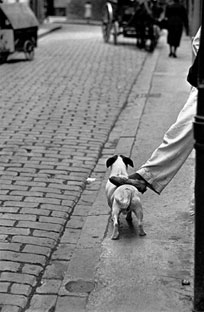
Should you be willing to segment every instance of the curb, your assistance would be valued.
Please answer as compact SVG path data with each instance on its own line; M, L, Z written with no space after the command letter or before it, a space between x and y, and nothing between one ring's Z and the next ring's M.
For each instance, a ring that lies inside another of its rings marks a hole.
M47 35L48 34L61 29L62 27L62 25L58 25L48 28L39 27L38 34L38 38L41 38Z

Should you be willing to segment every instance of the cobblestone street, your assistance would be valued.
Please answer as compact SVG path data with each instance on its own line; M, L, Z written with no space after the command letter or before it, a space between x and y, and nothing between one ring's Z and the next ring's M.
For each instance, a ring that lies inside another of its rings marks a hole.
M133 86L148 55L144 52L136 50L134 42L130 40L117 47L103 43L100 27L76 26L69 25L58 31L40 39L34 61L26 62L23 55L11 55L8 62L0 66L0 92L1 96L0 119L1 136L0 141L0 242L0 268L2 272L0 278L0 300L1 312L39 311L52 311L56 301L56 294L59 289L69 262L79 238L86 217L98 191L105 172L104 163L96 165L110 133L120 113L125 106ZM87 178L91 176L94 169L95 184L87 187ZM50 294L44 300L41 308L36 308L42 294ZM113 139L112 144L107 146L107 154L111 154L115 148ZM94 236L89 233L96 244L103 238L99 235ZM83 237L82 245L89 242L89 237ZM108 220L108 215L104 215L104 225ZM86 190L80 198L86 185Z

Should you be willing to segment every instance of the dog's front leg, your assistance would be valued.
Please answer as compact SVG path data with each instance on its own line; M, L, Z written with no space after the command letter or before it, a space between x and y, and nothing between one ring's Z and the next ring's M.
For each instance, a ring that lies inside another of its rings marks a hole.
M113 229L113 232L111 238L113 240L115 240L119 238L119 213L120 211L116 203L113 203L112 212Z

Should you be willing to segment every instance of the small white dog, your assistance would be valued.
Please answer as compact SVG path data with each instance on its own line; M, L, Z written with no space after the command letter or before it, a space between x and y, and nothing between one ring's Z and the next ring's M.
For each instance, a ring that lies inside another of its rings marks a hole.
M139 235L142 236L146 235L143 228L143 211L140 198L139 196L139 192L136 187L131 185L125 184L118 187L113 184L108 180L106 184L106 193L108 204L112 211L113 231L111 239L115 240L119 238L119 217L120 213L126 214L126 220L131 223L132 219L132 213L133 211L138 221L139 229ZM128 165L133 166L133 161L129 158L122 155L115 155L107 160L106 163L107 168L111 167L110 177L113 176L124 177L128 178L127 169Z

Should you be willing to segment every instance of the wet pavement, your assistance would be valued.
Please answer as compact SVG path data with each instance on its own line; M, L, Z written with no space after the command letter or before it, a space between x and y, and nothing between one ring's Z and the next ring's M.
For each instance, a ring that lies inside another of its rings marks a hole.
M190 39L184 38L178 60L169 60L164 36L152 55L136 49L134 40L121 39L119 46L103 44L100 27L83 25L63 25L62 29L42 37L33 62L25 62L22 56L11 56L6 64L1 65L1 128L0 151L1 187L0 192L1 212L0 239L1 257L0 304L3 312L31 312L92 311L105 312L134 311L142 312L171 311L191 311L192 289L192 219L188 211L192 188L188 177L193 175L193 157L189 158L188 162L160 197L149 191L143 196L145 226L147 238L138 238L135 228L129 229L124 222L120 240L116 242L110 240L109 210L104 193L104 188L108 173L105 167L105 159L116 153L131 155L137 168L159 142L166 128L175 119L190 89L184 79L191 59ZM191 287L182 287L181 282L183 278L191 280ZM87 178L92 178L93 182L87 182Z

